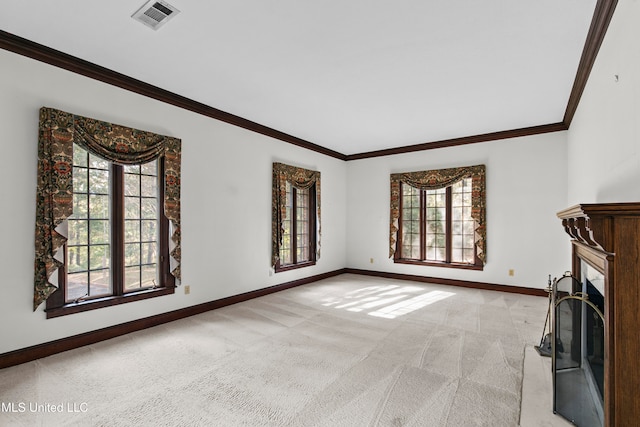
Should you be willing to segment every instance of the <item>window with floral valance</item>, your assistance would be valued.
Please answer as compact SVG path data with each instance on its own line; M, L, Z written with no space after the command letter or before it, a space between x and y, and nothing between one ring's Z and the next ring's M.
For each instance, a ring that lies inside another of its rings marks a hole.
M279 163L273 163L272 204L272 266L277 271L311 265L320 257L320 236L321 232L320 221L321 203L320 172Z
M51 282L51 275L65 264L59 258L58 253L68 241L62 226L74 212L74 145L94 156L120 166L141 165L162 158L161 212L170 222L171 235L167 237L171 260L165 260L167 267L173 277L180 279L181 243L180 194L181 160L181 140L176 138L155 134L76 115L52 108L42 107L40 113L38 149L37 188L35 238L34 311L59 288Z
M467 265L481 268L486 262L486 198L485 165L390 174L390 239L389 256L398 262L419 262L434 265ZM461 255L461 261L451 257L452 247L463 254L463 240L462 231L458 237L452 230L452 225L461 228L465 228L469 234L471 244L465 244L473 253L465 258ZM450 201L455 198L467 200L465 206L460 206L459 211L455 211ZM443 255L428 256L427 251L438 252L440 248Z

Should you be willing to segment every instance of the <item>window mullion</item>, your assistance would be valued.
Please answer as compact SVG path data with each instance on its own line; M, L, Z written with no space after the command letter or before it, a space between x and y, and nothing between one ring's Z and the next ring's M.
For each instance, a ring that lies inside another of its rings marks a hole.
M398 219L398 229L396 233L396 249L394 255L394 261L405 256L402 245L402 240L403 230L405 226L403 219L403 208L404 204L403 191L403 185L404 185L401 181L399 184L399 203L398 210L399 208Z
M426 190L419 190L420 216L419 225L420 223L420 260L426 260L426 240L427 229L426 200Z
M309 188L309 199L308 203L309 209L309 223L308 237L309 257L309 261L316 261L316 232L317 227L316 224L316 194L315 185Z
M297 190L293 185L291 188L292 199L291 214L291 234L290 239L291 255L292 263L295 264L297 263L297 227Z
M452 263L452 186L448 186L446 189L446 229L445 233L446 243L445 245L446 249L446 263Z
M158 164L158 212L159 230L158 234L159 238L159 252L160 272L159 276L160 282L160 286L166 286L171 287L175 285L173 278L170 271L169 242L170 238L169 233L169 221L165 214L164 205L164 197L165 191L164 187L165 165L165 161L164 157L161 157Z
M124 171L121 165L112 164L112 186L111 190L112 212L112 220L111 224L112 236L112 286L114 295L124 295Z

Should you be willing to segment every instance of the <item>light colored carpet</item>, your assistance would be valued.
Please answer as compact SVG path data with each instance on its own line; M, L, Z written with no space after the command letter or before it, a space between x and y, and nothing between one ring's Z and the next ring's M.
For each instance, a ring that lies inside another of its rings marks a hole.
M543 326L547 302L546 298L349 275L344 275L278 293L0 371L0 425L5 426L349 426L515 426L519 425L524 346L537 344ZM48 409L62 405L62 414ZM19 411L7 410L10 403Z

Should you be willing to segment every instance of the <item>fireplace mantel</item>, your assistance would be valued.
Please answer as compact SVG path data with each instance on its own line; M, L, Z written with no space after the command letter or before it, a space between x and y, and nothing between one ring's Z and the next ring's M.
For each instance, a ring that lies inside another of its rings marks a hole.
M572 239L572 274L578 278L582 277L581 266L584 261L604 275L605 323L605 375L604 400L605 426L610 427L629 426L636 425L640 417L640 359L640 203L609 203L607 204L580 204L561 211L557 215L562 221L563 227Z
M611 203L609 204L582 204L571 207L562 211L557 214L561 220L566 232L573 238L586 245L610 253L614 252L616 244L614 229L615 218L620 217L640 217L640 203Z

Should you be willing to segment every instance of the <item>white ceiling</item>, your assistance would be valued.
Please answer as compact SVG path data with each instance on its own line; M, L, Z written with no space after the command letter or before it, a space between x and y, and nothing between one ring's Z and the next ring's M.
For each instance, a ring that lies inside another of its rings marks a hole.
M146 0L113 0L102 2L82 0L1 0L0 29L110 69L227 112L347 155L429 142L554 123L562 121L597 0L395 0L327 0L312 2L301 0L169 0L182 12L156 32L130 17Z

